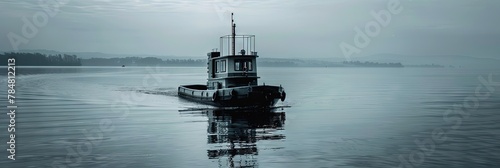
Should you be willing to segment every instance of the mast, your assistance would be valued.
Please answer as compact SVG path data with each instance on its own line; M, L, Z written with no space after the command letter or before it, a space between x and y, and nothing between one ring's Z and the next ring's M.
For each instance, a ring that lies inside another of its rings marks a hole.
M232 54L234 57L235 53L235 38L236 34L235 32L236 24L234 23L233 14L232 12L231 14L231 18L232 24L231 22L232 30Z

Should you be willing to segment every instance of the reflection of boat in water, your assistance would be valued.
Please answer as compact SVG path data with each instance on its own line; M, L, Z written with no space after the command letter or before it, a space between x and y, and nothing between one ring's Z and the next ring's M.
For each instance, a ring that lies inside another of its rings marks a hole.
M258 85L257 66L256 60L258 56L255 47L255 35L236 35L235 30L236 25L232 19L232 35L227 35L220 38L220 51L215 50L207 54L208 58L207 68L208 70L208 80L206 85L183 85L178 87L178 95L183 98L211 105L222 107L251 106L274 106L279 100L284 101L286 97L284 89L280 86ZM242 47L240 53L235 53L235 47Z
M208 126L207 131L208 135L207 142L211 148L207 150L207 155L209 159L218 159L220 164L221 161L227 163L227 165L219 165L222 167L253 167L257 165L257 160L253 157L258 155L259 151L256 144L257 141L266 140L280 140L285 139L285 135L280 130L284 130L285 118L285 113L277 110L278 109L248 109L213 109L203 110L202 113L206 114L208 118Z
M285 116L285 112L275 112L258 109L248 109L246 110L213 110L207 111L208 120L209 124L207 129L208 137L207 143L216 145L215 149L208 149L207 154L209 159L227 159L228 167L251 167L256 165L257 161L252 157L259 154L258 153L257 145L255 143L260 140L280 140L285 138L286 136L275 131L284 129ZM235 156L244 156L239 158L242 160L235 160Z

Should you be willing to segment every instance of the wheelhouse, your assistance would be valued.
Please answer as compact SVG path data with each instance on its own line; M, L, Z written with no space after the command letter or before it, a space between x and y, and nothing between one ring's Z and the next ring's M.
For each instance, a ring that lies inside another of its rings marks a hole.
M215 49L207 54L208 58L207 66L208 72L207 89L214 89L229 88L243 86L253 86L258 84L257 67L256 57L258 57L257 52L255 49L255 35L235 35L235 29L236 25L232 20L232 25L233 31L232 35L228 35L220 37L220 49L222 50ZM238 53L236 53L236 49L240 49Z

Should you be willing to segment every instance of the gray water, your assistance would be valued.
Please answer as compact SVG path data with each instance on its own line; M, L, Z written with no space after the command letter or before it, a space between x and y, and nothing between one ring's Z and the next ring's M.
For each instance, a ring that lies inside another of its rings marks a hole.
M1 167L235 167L368 167L500 167L500 113L500 87L481 88L478 93L488 95L474 101L465 101L466 111L454 110L453 105L464 107L464 100L475 100L477 87L482 85L479 76L488 79L488 74L493 74L492 81L500 81L499 71L449 68L259 68L260 83L283 86L287 93L287 99L276 106L292 106L273 110L225 111L183 100L176 96L177 85L204 83L207 76L205 68L105 67L16 67L16 99L18 107L16 117L16 161L7 159L7 115L0 115L0 130ZM5 75L1 76L0 93L7 95L7 80ZM445 131L444 137L433 136L432 132ZM6 95L0 106L6 111ZM418 145L414 141L424 141L424 146Z

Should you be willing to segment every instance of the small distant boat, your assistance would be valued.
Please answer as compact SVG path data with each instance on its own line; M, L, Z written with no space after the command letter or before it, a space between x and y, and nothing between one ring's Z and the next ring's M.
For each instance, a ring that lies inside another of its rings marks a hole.
M287 96L282 86L259 85L258 86L257 65L256 59L258 56L255 47L255 35L237 35L235 30L236 26L233 19L233 14L231 14L231 20L232 34L220 37L220 51L213 50L207 54L208 58L207 68L208 78L206 85L182 85L178 87L178 93L179 97L194 101L216 106L221 107L263 106L274 106L279 100L284 101ZM237 54L235 53L236 43L243 49Z
M122 65L122 67L125 67L125 65Z

